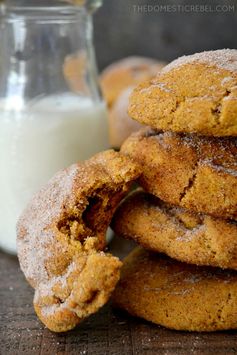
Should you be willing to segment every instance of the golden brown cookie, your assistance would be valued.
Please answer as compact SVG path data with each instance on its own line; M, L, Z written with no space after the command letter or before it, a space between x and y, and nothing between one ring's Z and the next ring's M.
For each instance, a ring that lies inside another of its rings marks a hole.
M118 280L121 263L118 259L109 254L104 254L102 250L105 244L105 234L115 209L130 187L132 181L138 177L139 173L137 165L119 153L110 150L98 154L83 163L79 163L57 173L34 197L19 219L17 227L17 237L18 255L21 267L27 280L35 290L34 305L37 314L43 323L51 330L57 332L66 331L73 328L84 318L97 311L108 299Z
M178 132L196 132L204 135L227 136L237 136L237 50L233 49L219 50L199 53L189 56L184 56L174 61L168 65L154 78L138 86L133 93L130 99L129 111L129 115L136 120L157 129L166 130L170 130Z
M148 192L155 195L164 201L172 204L181 206L194 211L210 214L219 217L237 219L237 140L234 138L224 138L206 137L194 135L187 135L168 132L157 132L150 129L133 134L123 145L121 151L131 157L136 161L141 164L143 173L140 179L141 186Z
M127 112L128 103L129 101L129 97L134 87L130 87L122 91L122 92L118 97L114 104L109 111L109 135L110 145L114 148L120 148L122 144L132 133L137 131L142 128L142 125L138 122L130 118Z
M237 270L237 223L232 221L212 217L207 215L194 213L182 208L169 205L157 198L138 189L123 201L116 211L112 221L112 228L117 235L134 240L145 248L152 251L164 253L171 257L184 262L200 265L214 266L224 268L228 268Z
M103 94L106 100L109 107L112 106L115 101L121 92L128 87L132 85L136 85L147 79L149 79L156 75L159 70L164 66L164 63L155 60L150 58L135 56L131 56L117 61L108 66L101 74L100 81L102 89Z
M140 248L136 248L125 260L121 272L121 277L113 295L113 301L117 307L124 309L133 315L141 317L147 320L160 325L177 330L198 331L212 331L232 329L237 329L237 272L208 267L199 267L175 261L163 255L151 253Z

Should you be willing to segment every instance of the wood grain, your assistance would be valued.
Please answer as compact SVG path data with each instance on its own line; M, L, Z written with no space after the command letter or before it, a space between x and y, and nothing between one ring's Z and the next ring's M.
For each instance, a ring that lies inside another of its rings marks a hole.
M211 333L191 333L171 331L130 316L123 312L113 309L111 305L107 305L97 313L82 323L74 330L65 334L55 334L50 332L40 323L35 315L32 305L33 290L28 285L19 267L17 259L0 252L0 354L4 355L11 354L22 354L27 355L38 354L42 355L69 354L94 355L122 355L139 354L143 355L164 354L173 354L177 355L188 354L206 355L211 354L219 355L237 354L237 331ZM131 244L126 244L122 241L115 238L109 248L116 254L125 255L131 248Z

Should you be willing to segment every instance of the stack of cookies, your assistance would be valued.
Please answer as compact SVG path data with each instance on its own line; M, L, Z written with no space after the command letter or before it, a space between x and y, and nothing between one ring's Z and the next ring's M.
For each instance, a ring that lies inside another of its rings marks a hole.
M134 90L130 98L129 113L132 118L151 127L138 132L128 138L120 150L142 166L142 174L139 181L142 188L132 193L119 207L113 219L112 226L117 235L134 240L142 246L133 251L125 260L121 279L113 297L116 304L131 313L167 327L179 330L208 331L237 328L237 157L237 100L237 50L217 50L179 58L164 68L155 78L140 85Z

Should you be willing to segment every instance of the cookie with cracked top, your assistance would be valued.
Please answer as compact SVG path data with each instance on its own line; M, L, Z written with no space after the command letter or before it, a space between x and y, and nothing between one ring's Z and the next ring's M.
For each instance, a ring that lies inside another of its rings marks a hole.
M171 257L181 261L193 264L212 266L237 270L237 223L232 220L227 220L213 217L209 215L195 213L183 208L170 205L162 201L156 197L139 189L127 197L120 205L116 211L112 221L112 228L117 235L135 241L146 249L156 252L164 253Z
M223 270L216 268L195 266L175 261L163 255L151 253L141 248L137 248L125 259L121 272L121 277L119 282L112 297L115 305L125 310L131 314L171 329L202 332L207 331L214 331L232 329L237 329L237 272L230 270Z
M75 164L57 173L33 198L22 214L17 225L17 239L18 255L21 268L27 280L35 290L34 301L34 308L41 321L51 330L57 332L67 331L73 328L83 319L96 311L106 303L119 279L121 264L118 258L103 252L105 244L105 234L113 214L118 204L128 191L132 183L140 174L139 167L127 157L110 150L98 154L87 161Z
M191 210L204 213L223 218L237 219L237 139L229 137L212 137L198 136L194 134L179 134L172 132L157 132L151 129L139 131L128 138L123 145L121 149L122 153L128 155L141 165L142 174L139 180L141 185L145 191L155 195L165 202L184 207Z
M128 111L130 116L141 123L148 125L155 129L170 130L177 132L192 133L196 132L203 135L226 136L237 136L237 50L233 49L226 49L222 50L209 51L179 58L162 69L155 78L147 81L139 85L134 91L130 98L130 103Z

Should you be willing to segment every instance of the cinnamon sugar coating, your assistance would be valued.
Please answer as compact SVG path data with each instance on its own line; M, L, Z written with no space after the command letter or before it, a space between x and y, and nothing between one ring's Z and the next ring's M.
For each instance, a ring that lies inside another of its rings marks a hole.
M112 228L116 234L125 238L131 239L135 241L146 249L156 252L164 253L173 258L181 261L193 264L200 265L214 266L222 268L228 268L237 270L237 223L230 220L226 220L209 216L204 214L198 214L182 208L172 206L163 202L157 198L140 190L138 190L126 198L120 205L116 211L112 221Z
M130 98L129 115L134 119L155 129L170 130L177 132L196 133L204 135L225 136L237 136L237 50L233 49L220 50L198 53L190 56L186 56L179 58L162 69L156 77L141 84L136 88Z
M115 209L130 187L132 182L139 176L139 167L128 158L111 150L97 154L89 160L82 163L75 164L57 173L33 198L22 214L17 225L17 237L18 255L21 268L27 280L35 289L34 306L37 314L43 323L50 329L57 332L69 330L76 326L83 319L105 304L118 280L121 263L118 259L109 254L104 254L105 234Z
M120 308L124 309L131 314L171 329L191 331L212 331L232 329L237 329L237 271L223 270L216 268L195 266L175 261L163 255L151 253L140 248L136 248L125 260L121 272L121 277L119 282L112 297L115 305Z
M193 211L205 213L224 218L237 219L237 139L229 137L227 138L204 137L195 135L181 134L170 132L157 132L151 129L147 129L134 134L127 139L122 147L121 152L132 158L141 165L142 173L139 181L144 190L155 195L165 202L184 207Z

